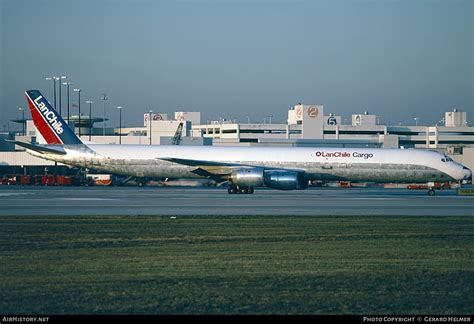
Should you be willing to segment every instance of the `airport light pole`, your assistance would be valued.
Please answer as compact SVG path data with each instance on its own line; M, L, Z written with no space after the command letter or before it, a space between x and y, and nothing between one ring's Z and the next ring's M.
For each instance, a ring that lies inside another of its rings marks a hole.
M66 79L66 76L61 76L56 79L56 81L59 81L59 113L61 117L62 115L62 97L61 92L62 94L61 89L61 81L62 79Z
M416 117L412 118L415 120L415 126L418 126L418 118Z
M25 122L26 124L24 114L25 109L21 107L18 108L19 110L22 114L22 135L25 136Z
M54 96L54 109L56 110L57 106L56 108L56 80L58 80L58 77L54 76L50 77L46 77L46 80L52 80L53 82L54 92L53 90Z
M122 130L122 121L121 123L122 117L121 117L122 115L122 111L123 107L122 106L118 106L117 108L119 111L119 144L121 144Z
M149 124L150 128L149 126L150 131L149 138L149 144L152 145L152 112L154 111L150 110L149 113Z
M78 123L79 127L79 139L81 136L81 98L80 100L81 89L73 89L75 90L73 91L78 93L78 101L79 117Z
M69 124L70 108L70 85L72 85L72 83L70 82L63 82L62 84L67 86L67 122L69 126Z
M89 100L85 102L89 104L89 141L91 141L91 137L92 123L92 104L93 102Z
M108 98L106 94L102 94L100 98L102 101L103 99L103 136L105 136L106 121L105 114L105 108L106 102L108 99Z

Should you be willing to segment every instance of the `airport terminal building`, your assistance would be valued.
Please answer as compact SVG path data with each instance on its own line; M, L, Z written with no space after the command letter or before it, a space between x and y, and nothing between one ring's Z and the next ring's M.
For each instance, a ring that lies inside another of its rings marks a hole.
M350 123L343 121L342 117L331 114L325 114L323 105L312 105L298 104L289 109L286 123L271 123L271 121L260 123L240 123L223 119L202 124L200 112L175 112L171 119L166 113L144 113L143 124L135 127L106 127L105 119L86 116L70 116L68 121L83 141L108 144L146 144L155 145L176 144L177 137L179 145L255 146L371 147L384 148L412 148L436 150L445 154L474 170L474 127L468 126L467 113L455 109L446 113L440 124L431 126L380 125L378 116L364 112L360 114L353 114ZM13 121L23 123L23 130L19 132L0 132L0 177L6 174L72 173L76 170L31 156L21 148L3 140L17 140L27 142L42 143L43 139L35 127L32 120L24 119Z

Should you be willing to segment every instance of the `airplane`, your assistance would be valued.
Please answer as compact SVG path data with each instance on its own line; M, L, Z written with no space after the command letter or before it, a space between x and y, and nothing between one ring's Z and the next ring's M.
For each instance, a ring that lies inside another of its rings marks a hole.
M471 170L439 152L417 149L323 148L317 147L239 147L205 146L147 145L86 144L79 139L41 93L37 90L29 90L25 93L35 125L48 144L42 145L13 141L17 145L24 147L30 155L80 168L86 168L126 176L162 178L174 179L179 178L207 178L222 184L228 182L228 194L253 194L256 187L265 187L282 190L307 189L310 181L362 181L383 183L412 182L421 183L472 180ZM430 188L429 195L435 195L434 189Z

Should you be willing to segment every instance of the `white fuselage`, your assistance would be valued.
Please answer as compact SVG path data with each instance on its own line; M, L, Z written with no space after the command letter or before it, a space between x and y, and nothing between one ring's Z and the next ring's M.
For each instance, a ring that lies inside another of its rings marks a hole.
M162 160L164 158L184 159L236 164L256 167L291 170L297 170L304 173L309 180L340 180L386 182L417 182L461 180L466 178L467 171L463 170L463 166L437 152L424 150L408 149L316 148L243 147L194 146L136 145L64 145L66 155L45 154L29 151L33 155L70 165L123 175L163 178L195 178L199 176L191 172L197 167L189 166Z

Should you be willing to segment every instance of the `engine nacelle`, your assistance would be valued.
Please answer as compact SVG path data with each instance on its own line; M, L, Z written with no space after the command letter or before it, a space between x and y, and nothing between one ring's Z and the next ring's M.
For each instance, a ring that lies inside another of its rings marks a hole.
M283 190L308 189L308 181L304 175L305 174L300 174L296 172L286 171L269 171L264 173L264 184L269 187L275 189Z
M266 186L275 189L283 190L308 189L308 180L303 173L288 171L263 171L262 169L252 168L241 168L243 169L234 170L231 174L230 180L235 185L242 188L249 188Z
M240 187L260 187L264 185L264 175L263 170L259 169L252 168L244 169L240 169L233 171L231 175L231 179L232 183Z

